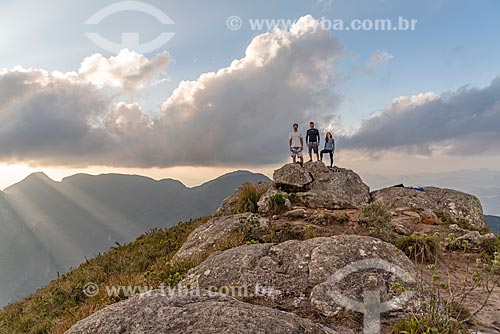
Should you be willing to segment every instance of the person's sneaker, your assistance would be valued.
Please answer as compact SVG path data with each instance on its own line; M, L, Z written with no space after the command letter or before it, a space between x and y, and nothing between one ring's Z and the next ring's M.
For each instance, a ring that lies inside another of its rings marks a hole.
M311 159L307 162L313 162L313 160Z

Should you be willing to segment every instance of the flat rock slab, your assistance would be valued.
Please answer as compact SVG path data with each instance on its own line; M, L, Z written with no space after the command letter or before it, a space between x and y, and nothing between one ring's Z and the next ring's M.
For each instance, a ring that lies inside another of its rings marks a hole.
M152 292L123 301L109 306L74 325L66 334L155 334L159 333L178 334L255 334L259 333L278 334L320 334L353 333L349 331L338 331L318 324L293 314L262 306L245 303L223 295L171 296L157 292Z

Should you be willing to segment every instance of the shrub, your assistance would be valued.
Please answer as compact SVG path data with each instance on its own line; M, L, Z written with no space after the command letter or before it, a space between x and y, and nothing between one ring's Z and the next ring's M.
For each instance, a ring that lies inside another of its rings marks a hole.
M500 252L500 236L497 236L497 237L493 239L489 239L485 240L482 246L482 251L487 258L492 259L496 253Z
M402 333L409 334L461 334L470 333L468 329L462 324L456 321L446 321L437 317L432 314L425 314L423 315L413 315L410 317L397 323L390 332L392 334L398 334Z
M403 251L410 259L418 261L425 263L430 263L434 262L437 256L437 246L436 242L433 238L423 234L418 233L414 233L409 236L407 236L397 239L395 243L396 247Z
M457 286L450 285L450 277L441 277L441 272L434 263L427 266L430 273L430 278L424 275L420 276L420 282L418 282L420 303L416 304L412 307L404 309L405 319L392 326L389 333L394 334L438 334L442 333L449 334L459 334L472 333L467 325L476 322L474 317L479 313L488 302L496 285L500 283L500 278L495 273L500 265L500 253L496 253L491 266L485 266L481 269L482 262L477 258L475 268L464 267L465 276ZM479 305L474 309L469 309L466 300L476 299ZM478 292L483 293L479 298Z
M275 195L270 196L269 200L271 208L272 213L277 214L281 213L285 211L286 211L286 200L284 195L280 193L273 194Z
M262 195L253 184L249 183L245 183L240 188L238 196L237 209L239 213L248 212L253 212L253 213L257 212L258 207L257 204L260 197Z
M392 243L394 242L396 236L393 230L391 222L391 215L382 204L375 202L364 206L362 210L361 214L359 218L359 223L368 227L370 232L370 236L375 237L387 242Z

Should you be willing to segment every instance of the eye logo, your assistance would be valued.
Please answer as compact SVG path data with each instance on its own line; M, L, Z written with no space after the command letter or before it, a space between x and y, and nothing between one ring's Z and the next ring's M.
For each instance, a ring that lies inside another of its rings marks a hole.
M85 32L86 37L95 44L101 48L113 53L119 53L122 49L127 48L142 53L148 53L160 48L170 40L176 34L171 32L163 32L153 40L142 44L139 41L139 32L123 32L121 44L110 41L97 33L89 32ZM163 25L172 24L176 24L167 14L155 7L149 4L137 1L122 1L110 5L103 8L91 16L85 23L87 25L97 25L106 18L117 13L128 11L140 12L148 14L156 19Z
M380 334L380 322L382 313L399 309L414 296L415 292L410 290L402 292L399 296L385 302L381 302L380 291L375 291L365 290L363 293L364 300L361 302L351 299L343 294L338 290L335 289L328 292L328 295L337 303L347 308L364 314L364 334ZM390 272L406 283L416 283L416 279L400 267L378 258L372 258L354 262L340 269L332 276L327 280L334 285L340 282L350 274L368 269L378 269Z

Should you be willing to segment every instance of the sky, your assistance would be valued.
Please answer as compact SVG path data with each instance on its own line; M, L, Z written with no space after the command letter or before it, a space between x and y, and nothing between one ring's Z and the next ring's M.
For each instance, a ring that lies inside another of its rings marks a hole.
M500 171L500 60L500 22L495 15L500 9L499 1L433 0L411 1L404 0L196 1L54 1L3 0L0 4L0 188L4 188L36 171L42 171L55 180L80 172L95 174L114 172L146 175L158 179L175 177L191 187L233 170L244 169L271 175L273 170L288 161L288 134L296 121L304 132L309 121L315 121L321 133L332 131L337 143L336 164L359 172L385 175L487 168ZM392 29L373 29L380 20L390 21ZM406 26L414 21L413 30Z

